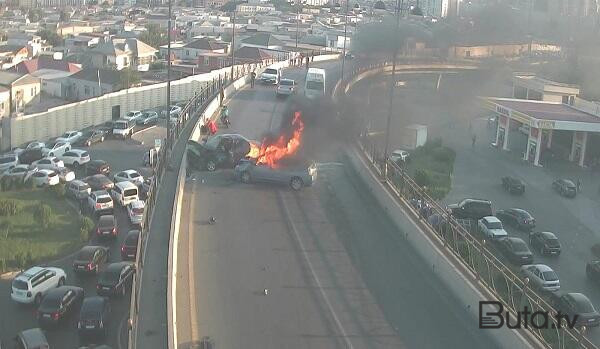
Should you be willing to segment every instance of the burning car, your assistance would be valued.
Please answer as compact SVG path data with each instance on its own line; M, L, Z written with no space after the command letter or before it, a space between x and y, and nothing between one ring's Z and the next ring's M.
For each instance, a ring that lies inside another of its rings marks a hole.
M210 138L203 144L190 140L187 142L187 155L188 165L195 169L213 171L218 168L232 168L242 159L251 156L253 151L258 153L258 145L239 134L220 134Z
M274 168L264 163L259 163L249 160L241 160L239 164L235 167L234 171L237 177L244 183L258 182L277 183L275 184L289 185L292 189L297 191L302 189L304 187L311 186L316 179L316 167L312 165L306 169L300 170L291 170L279 168Z

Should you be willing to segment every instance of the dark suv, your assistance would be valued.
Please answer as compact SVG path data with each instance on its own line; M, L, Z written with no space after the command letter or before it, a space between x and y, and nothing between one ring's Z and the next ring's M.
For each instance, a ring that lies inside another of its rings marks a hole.
M492 201L480 199L467 198L456 204L447 205L451 212L454 217L460 219L473 219L477 220L487 216L493 216L491 202Z
M502 177L502 185L506 191L507 191L512 194L523 194L525 191L525 184L519 179L509 176L504 176L506 177Z
M566 179L556 179L552 184L553 189L559 193L561 195L565 197L572 198L576 196L577 192L577 188L575 184L570 180Z

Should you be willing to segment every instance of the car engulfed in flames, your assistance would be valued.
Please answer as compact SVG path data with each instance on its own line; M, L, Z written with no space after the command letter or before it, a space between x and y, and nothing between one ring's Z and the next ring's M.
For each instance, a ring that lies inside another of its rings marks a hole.
M246 157L256 160L256 164L264 164L272 168L277 168L280 161L285 158L295 155L301 146L303 131L304 133L304 124L301 112L298 111L294 113L291 125L291 131L284 133L273 139L265 138L259 147L258 145L251 143L251 148Z

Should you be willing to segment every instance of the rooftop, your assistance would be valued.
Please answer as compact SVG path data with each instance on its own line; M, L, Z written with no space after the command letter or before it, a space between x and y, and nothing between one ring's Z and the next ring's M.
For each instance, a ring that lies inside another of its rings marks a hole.
M583 122L586 123L596 123L600 124L600 118L590 114L577 110L566 104L527 100L501 98L489 98L489 100L503 107L508 108L534 118L539 120L558 121Z
M269 33L257 33L257 34L242 40L242 43L266 47L271 46L283 46L284 44L283 42L275 37Z

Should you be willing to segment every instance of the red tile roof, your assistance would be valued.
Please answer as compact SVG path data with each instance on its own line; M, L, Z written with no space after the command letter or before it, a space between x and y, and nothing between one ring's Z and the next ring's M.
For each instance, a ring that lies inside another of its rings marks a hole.
M81 68L74 64L63 60L56 60L51 57L42 56L34 59L23 61L16 65L12 70L21 73L32 73L37 71L41 69L49 69L62 71L75 73L81 70Z

